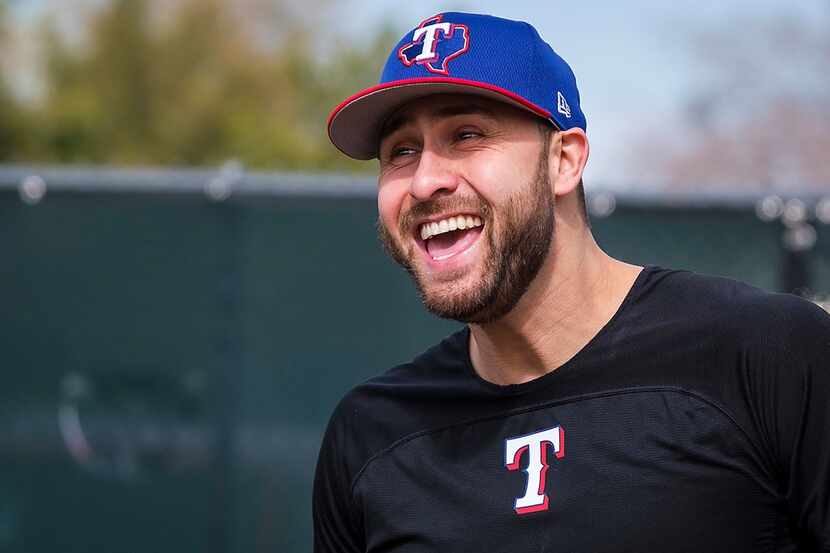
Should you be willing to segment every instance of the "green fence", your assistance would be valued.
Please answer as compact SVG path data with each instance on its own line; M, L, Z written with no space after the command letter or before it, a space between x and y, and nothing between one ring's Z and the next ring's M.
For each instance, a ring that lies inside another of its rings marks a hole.
M406 275L383 256L376 237L373 182L342 177L248 174L231 165L220 171L123 171L0 167L0 289L3 295L0 322L0 553L230 552L310 551L310 486L320 435L335 402L354 384L412 356L458 326L425 314ZM827 206L816 198L792 200L746 196L713 197L596 192L590 196L595 234L607 252L633 262L686 268L743 279L766 288L830 293L830 229L822 221Z

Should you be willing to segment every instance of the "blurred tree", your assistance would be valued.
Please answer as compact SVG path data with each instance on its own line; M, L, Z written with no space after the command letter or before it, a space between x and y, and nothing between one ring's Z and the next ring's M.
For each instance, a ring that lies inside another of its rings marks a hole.
M0 64L0 105L0 161L15 159L19 154L26 150L26 144L24 143L25 131L27 125L25 112L23 108L10 92L9 87L6 81L4 67ZM6 5L4 0L0 0L0 52L9 51L10 47L9 43L10 39L6 21Z
M215 164L232 157L254 168L369 170L369 164L348 161L328 143L325 128L326 115L336 102L361 87L375 82L386 50L393 39L391 32L382 32L366 45L354 46L334 36L336 55L319 49L315 34L321 31L306 24L292 11L291 3L256 0L181 0L164 2L148 0L111 0L94 13L80 47L68 45L52 24L47 24L43 36L46 95L36 109L37 124L31 124L32 150L28 155L36 161L81 162L127 164Z
M34 135L34 157L41 161L78 162L136 162L145 160L142 144L151 142L152 124L150 80L149 72L152 61L151 45L147 30L145 1L117 0L95 19L88 30L87 45L81 52L67 45L50 20L46 22L42 36L45 65L46 96L37 110L38 124L32 131Z
M741 185L760 189L776 187L830 189L830 103L830 15L829 11L825 18L808 21L784 15L768 19L760 19L747 16L742 21L730 20L727 25L699 33L693 43L694 52L699 56L703 73L697 93L687 105L685 127L667 129L650 129L639 148L641 155L634 156L639 169L646 168L650 178L678 186L728 186Z
M28 145L25 140L27 125L26 115L21 106L10 93L6 84L0 76L0 161L10 161L23 158L28 149Z

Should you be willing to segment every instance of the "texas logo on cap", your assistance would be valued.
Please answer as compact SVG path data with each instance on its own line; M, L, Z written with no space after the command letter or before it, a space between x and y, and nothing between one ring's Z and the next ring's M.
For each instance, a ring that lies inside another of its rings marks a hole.
M469 29L466 25L447 22L442 22L443 14L439 14L422 22L419 27L415 29L411 42L402 46L398 51L398 57L405 66L409 67L415 64L424 65L430 72L443 75L449 75L448 65L449 61L467 52L469 48Z

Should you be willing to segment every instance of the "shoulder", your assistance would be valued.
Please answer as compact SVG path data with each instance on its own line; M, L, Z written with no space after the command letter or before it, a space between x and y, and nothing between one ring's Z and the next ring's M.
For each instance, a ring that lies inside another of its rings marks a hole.
M783 353L802 346L827 352L830 342L830 315L817 305L803 298L790 294L770 292L733 279L699 274L693 272L658 269L653 272L645 285L654 287L653 301L667 320L692 327L718 341L724 347L730 342L742 348L752 348L758 351Z
M782 294L774 294L741 281L725 277L708 275L685 270L674 270L654 267L648 274L643 286L664 299L670 299L687 307L698 306L694 311L714 310L721 311L727 308L756 305L763 305L775 296L786 296Z
M740 327L762 327L768 325L820 323L828 317L827 313L817 305L803 298L790 294L770 292L737 280L724 277L705 275L688 271L655 269L643 285L654 289L656 298L678 317L699 317L708 316L710 322L718 322L736 325Z
M342 400L335 414L345 410L353 414L364 412L369 408L389 407L396 403L416 400L436 393L454 380L464 379L469 376L467 369L468 360L467 343L469 334L466 328L451 335L419 355L409 362L398 365L354 387Z
M468 331L464 329L450 336L407 363L401 364L356 386L343 397L332 414L323 447L335 446L343 452L355 473L373 456L408 435L443 424L445 412L438 407L442 401L461 396L472 387L472 379L467 369L467 343Z

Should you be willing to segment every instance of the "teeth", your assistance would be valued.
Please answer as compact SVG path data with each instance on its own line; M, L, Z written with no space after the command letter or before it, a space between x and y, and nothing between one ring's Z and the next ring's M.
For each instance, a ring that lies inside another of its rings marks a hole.
M436 235L460 229L467 229L482 226L482 220L478 217L461 215L448 218L440 221L422 224L420 228L420 235L422 240L427 240Z

